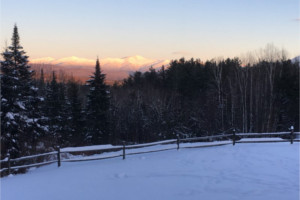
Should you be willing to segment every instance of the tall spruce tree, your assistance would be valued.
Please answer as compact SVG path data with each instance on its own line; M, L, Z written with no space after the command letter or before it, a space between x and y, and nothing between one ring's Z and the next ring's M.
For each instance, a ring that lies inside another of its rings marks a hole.
M37 85L39 89L39 95L41 96L45 96L46 83L45 85L45 83L44 72L42 68L40 72L40 77L37 82Z
M14 157L29 154L31 149L35 149L34 144L31 142L36 140L42 127L39 123L40 116L38 110L39 97L37 95L37 89L34 84L32 78L35 72L31 70L28 64L28 57L20 44L20 40L16 24L13 31L12 44L2 53L3 59L1 62L1 144L2 156L9 152Z
M79 97L79 85L74 79L70 79L67 86L68 104L69 115L68 118L68 129L69 141L70 141L72 145L77 146L84 145L84 114L82 108L82 103L80 98Z
M47 114L47 123L49 127L49 138L51 138L51 144L48 145L59 145L64 146L68 145L68 143L67 122L66 124L68 112L67 114L67 103L65 93L65 89L64 84L60 83L57 82L56 75L54 71L53 73L51 82L47 85L46 93L45 106L45 111Z
M20 151L20 147L19 138L20 134L21 118L20 114L21 108L17 104L17 103L21 97L17 92L20 86L19 83L17 71L12 58L12 53L6 49L2 54L4 61L1 61L1 157L3 158L7 153L11 153L12 156L18 156Z
M95 71L91 79L86 82L90 85L90 90L87 97L86 124L87 124L86 129L87 132L86 139L87 142L93 144L104 144L109 142L109 140L108 115L109 103L108 88L104 81L105 81L105 74L102 73L100 67L99 59L97 59L96 64Z

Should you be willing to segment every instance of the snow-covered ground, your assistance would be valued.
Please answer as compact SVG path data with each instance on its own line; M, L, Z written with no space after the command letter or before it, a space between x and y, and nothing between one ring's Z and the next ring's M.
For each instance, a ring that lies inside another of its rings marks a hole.
M60 168L53 164L32 170L26 174L7 177L1 179L1 200L64 200L68 199L77 200L87 199L91 200L102 199L158 200L195 199L245 200L249 199L299 200L299 143L290 144L286 143L247 143L241 144L220 146L214 147L171 150L155 153L128 155L124 161L120 157L111 159L68 163L64 162Z

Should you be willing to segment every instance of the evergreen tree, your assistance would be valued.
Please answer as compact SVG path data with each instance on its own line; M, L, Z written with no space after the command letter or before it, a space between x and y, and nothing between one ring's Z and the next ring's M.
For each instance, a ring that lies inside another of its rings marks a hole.
M20 40L17 27L15 24L12 40L12 45L7 48L2 54L3 58L1 62L1 117L1 142L2 156L8 152L13 156L17 156L27 154L29 154L30 149L34 148L31 138L37 138L39 131L42 127L39 123L40 116L38 110L39 97L37 95L37 89L34 84L33 79L34 71L30 70L30 66L28 64L28 57L20 44Z
M86 125L87 132L86 139L89 143L93 144L108 143L109 141L108 116L109 103L108 88L104 81L106 76L101 72L99 60L97 58L96 64L95 71L91 79L87 81L90 87L89 93L87 97L87 116L86 121L87 127Z
M40 72L40 77L38 81L37 80L37 85L39 89L39 94L40 96L44 96L45 94L46 84L45 86L44 72L42 68Z
M68 141L67 130L67 114L68 116L66 105L66 101L65 90L64 85L57 82L55 72L53 72L52 79L50 83L48 84L46 92L45 106L45 111L47 114L48 121L46 123L48 124L49 128L49 138L51 138L52 145L58 145L65 146L68 144L67 139Z
M68 106L69 112L68 123L69 139L71 144L75 146L79 146L84 144L84 137L83 133L84 123L84 117L83 119L84 114L82 110L82 105L81 100L79 97L79 84L74 81L75 80L70 80L68 83Z
M4 61L1 61L1 157L5 157L6 153L10 153L13 156L18 156L20 151L19 137L21 133L22 134L20 129L21 123L21 117L20 115L21 109L17 103L20 101L21 96L17 92L20 86L18 78L17 70L14 64L12 52L7 49L2 54Z

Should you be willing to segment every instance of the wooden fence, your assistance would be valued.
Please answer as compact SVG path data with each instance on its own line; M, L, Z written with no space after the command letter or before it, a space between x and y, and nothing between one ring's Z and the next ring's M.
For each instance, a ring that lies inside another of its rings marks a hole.
M151 143L132 145L127 145L124 141L122 146L115 146L103 148L93 148L93 146L88 147L62 148L61 150L58 146L56 151L40 154L11 159L9 155L4 159L0 161L1 169L0 168L1 177L14 173L22 171L25 172L28 168L41 166L56 163L60 167L62 162L71 162L86 161L106 159L121 157L125 159L127 155L131 155L157 152L185 148L192 148L209 147L240 143L276 142L288 142L292 144L295 142L299 142L299 132L294 132L293 130L290 132L262 133L237 133L209 136L190 138L180 139L180 138ZM162 147L157 145L163 145L165 148L154 149L146 151L134 151L137 149L154 146ZM110 152L109 156L104 154Z

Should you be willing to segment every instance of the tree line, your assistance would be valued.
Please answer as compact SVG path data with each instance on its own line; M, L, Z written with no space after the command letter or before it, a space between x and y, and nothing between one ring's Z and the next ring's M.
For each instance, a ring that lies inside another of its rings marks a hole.
M13 157L17 157L51 150L57 147L90 145L103 144L119 144L123 141L130 143L141 143L173 138L203 136L231 132L233 128L240 132L265 132L286 131L292 125L299 131L299 63L285 58L280 52L269 54L256 62L243 64L239 58L229 59L211 60L204 62L192 59L188 60L182 59L171 61L168 67L163 66L158 70L151 68L146 72L136 72L127 78L121 83L116 83L111 86L105 84L105 75L101 72L100 61L96 59L95 70L87 83L83 84L71 78L61 81L57 81L58 74L53 72L50 79L45 80L43 69L39 73L38 77L28 64L28 58L21 45L17 27L15 25L11 45L2 52L1 71L1 158L5 157L8 152Z

